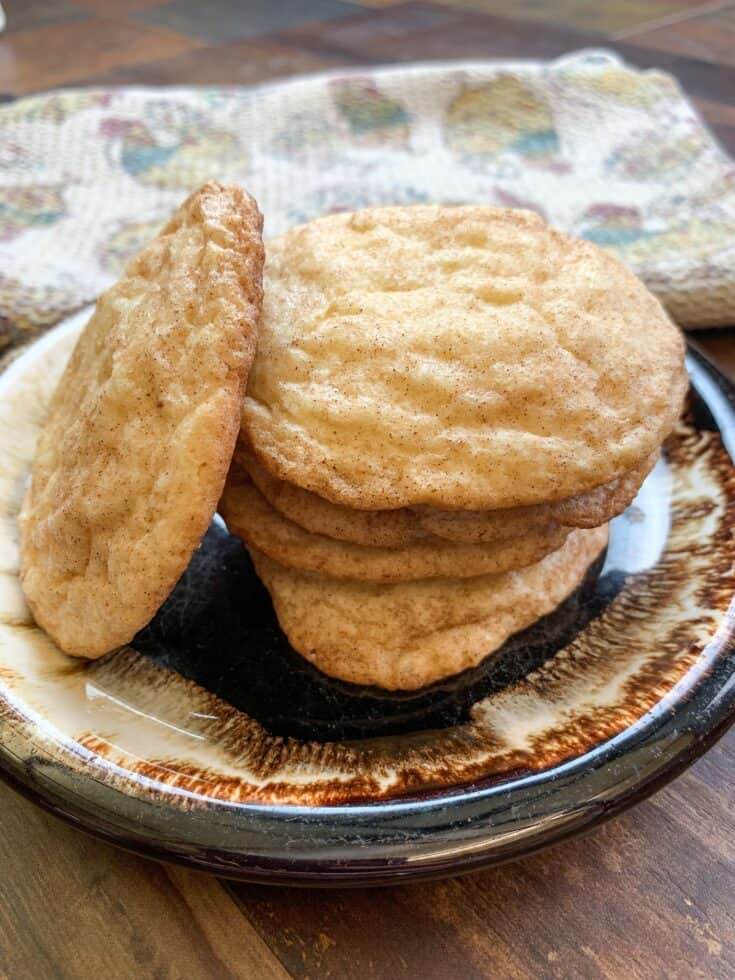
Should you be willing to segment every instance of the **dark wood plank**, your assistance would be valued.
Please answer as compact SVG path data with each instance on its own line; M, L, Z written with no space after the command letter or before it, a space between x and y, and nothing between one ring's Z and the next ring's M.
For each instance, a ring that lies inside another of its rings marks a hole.
M597 32L610 36L622 30L629 30L643 24L664 18L679 15L687 16L698 4L685 0L628 0L609 3L596 3L583 0L517 0L512 5L505 0L435 0L437 2L462 9L469 9L484 13L511 15L516 19L536 23L543 26L558 25Z
M6 25L5 30L8 35L21 31L67 22L80 20L87 16L86 12L70 0L3 0L2 5L6 15Z
M136 20L152 25L165 27L208 43L215 44L265 34L304 22L316 22L349 15L355 12L352 5L336 0L309 0L308 4L299 0L250 0L246 3L233 3L229 0L207 0L206 4L198 0L171 0L165 4L147 9L136 15Z
M170 868L118 851L69 828L0 784L0 975L15 979L57 977L84 980L102 977L112 980L143 977L236 978L282 980L289 975L216 879L197 873Z
M638 46L708 62L730 65L735 65L735 6L728 6L669 24L653 26L647 30L639 31L629 35L627 39Z
M617 978L688 977L726 978L735 975L735 904L731 895L735 858L731 843L735 830L735 790L717 769L727 772L735 754L735 733L662 793L582 840L569 842L521 862L451 881L370 891L339 891L313 895L281 889L236 885L229 886L248 916L277 949L294 977L325 976L460 978L501 977ZM708 785L714 772L717 786Z
M115 15L119 16L123 13L127 15L149 8L161 6L169 0L73 0L75 6L90 11L99 15Z
M398 5L404 2L404 0L349 0L349 2L361 7L375 9Z
M384 9L363 11L348 19L297 28L278 34L278 40L294 47L342 56L346 61L403 62L460 58L505 57L552 57L586 45L600 46L601 35L553 27L541 29L536 25L515 21L508 18L463 11L428 3L410 2Z
M735 736L730 736L682 779L653 800L584 840L570 843L519 864L452 882L368 892L333 892L315 900L299 893L242 886L230 886L261 930L272 938L285 929L283 956L294 975L345 975L358 964L360 977L424 975L428 977L539 976L571 977L730 976L735 965L729 942L734 927L730 885L732 870L733 792L720 784L735 758ZM713 790L702 777L708 769L719 785ZM717 871L702 876L701 866Z
M709 357L730 380L735 381L735 327L723 329L713 329L694 332L691 337L692 341Z
M267 40L244 41L215 47L209 46L194 49L175 56L137 65L125 65L103 73L88 75L76 80L77 84L94 85L155 84L176 85L181 84L250 85L291 75L325 70L344 65L342 56L303 50Z
M132 64L179 53L199 43L168 30L130 23L123 18L91 18L23 31L0 38L0 91L22 94L68 83L80 75L103 71L122 64Z

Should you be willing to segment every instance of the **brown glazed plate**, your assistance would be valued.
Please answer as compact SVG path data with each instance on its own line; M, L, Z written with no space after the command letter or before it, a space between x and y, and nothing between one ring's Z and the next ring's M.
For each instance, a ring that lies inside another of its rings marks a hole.
M633 505L613 523L607 555L558 611L512 639L477 669L408 696L329 681L290 649L243 548L217 517L173 595L132 645L91 663L66 658L32 622L18 583L17 517L38 427L57 379L87 313L59 325L13 362L0 379L0 768L6 780L35 801L93 834L135 851L241 879L294 884L374 884L458 873L522 855L590 828L653 792L700 756L735 718L735 652L733 638L735 491L735 395L730 385L695 352L688 357L692 388L687 412Z

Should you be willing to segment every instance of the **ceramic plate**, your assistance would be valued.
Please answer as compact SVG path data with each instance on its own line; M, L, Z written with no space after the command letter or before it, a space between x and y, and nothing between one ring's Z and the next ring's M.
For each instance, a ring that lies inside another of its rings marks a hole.
M76 824L131 849L246 879L298 883L374 883L452 873L511 858L585 829L651 792L695 758L729 725L735 706L733 634L733 406L729 385L694 354L689 358L693 390L688 412L632 507L613 524L608 552L557 611L512 639L477 669L408 696L329 681L290 650L244 550L217 518L172 597L130 647L91 664L65 658L32 623L18 584L17 515L40 421L84 314L55 328L0 375L0 769L17 788ZM0 233L0 305L17 312L18 336L42 327L99 293L193 186L213 176L245 183L260 201L270 235L325 212L389 203L481 201L536 209L555 224L609 247L636 270L683 322L716 323L730 320L734 189L731 165L670 77L629 69L607 52L587 52L555 61L417 65L317 76L251 90L220 88L83 90L20 101L2 111L14 134Z
M517 856L590 827L652 792L702 753L730 725L735 707L733 632L735 483L732 456L735 420L732 388L695 353L689 359L692 392L686 414L630 509L613 523L607 554L582 585L555 613L514 638L476 670L407 696L329 681L290 650L242 546L217 517L184 577L152 623L128 647L91 664L68 658L33 624L18 586L17 516L40 419L86 313L49 332L0 376L0 765L7 779L38 802L93 833L132 849L244 879L300 883L374 883L463 871Z

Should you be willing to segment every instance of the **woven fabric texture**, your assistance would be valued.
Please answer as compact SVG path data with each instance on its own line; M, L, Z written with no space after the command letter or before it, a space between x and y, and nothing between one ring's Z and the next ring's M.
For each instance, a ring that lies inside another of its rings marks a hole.
M383 68L299 78L258 88L118 88L57 91L20 100L0 108L0 357L93 299L114 280L126 259L150 238L189 191L209 178L241 182L255 195L266 218L267 236L327 212L384 204L481 202L535 209L551 223L611 249L649 284L679 323L691 328L735 323L735 165L720 148L672 77L659 72L633 70L607 51L584 51L553 62L463 62Z

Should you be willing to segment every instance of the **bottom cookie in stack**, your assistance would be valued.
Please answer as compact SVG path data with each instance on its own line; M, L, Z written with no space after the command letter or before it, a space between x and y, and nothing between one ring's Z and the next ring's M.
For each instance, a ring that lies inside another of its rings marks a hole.
M327 676L354 684L394 691L413 691L477 666L512 636L554 610L575 591L607 544L607 524L589 529L573 529L556 524L517 523L514 537L472 542L449 540L423 530L403 545L363 545L313 532L290 519L260 492L267 474L259 473L258 487L239 460L231 468L219 508L231 532L246 542L258 574L270 592L278 620L292 647Z
M264 498L242 469L234 466L219 507L231 531L246 542L259 575L271 594L278 620L292 647L326 675L359 685L375 686L388 690L415 690L478 665L513 635L558 607L578 587L607 544L607 525L587 530L552 527L538 529L514 540L483 544L463 544L429 537L397 548L360 546L311 533L278 513Z
M561 546L534 564L500 574L466 578L444 577L385 584L336 578L286 567L256 549L249 549L257 571L271 595L278 619L291 645L325 674L354 684L375 686L389 690L415 690L478 665L510 637L554 610L578 587L607 544L608 528L572 531Z

